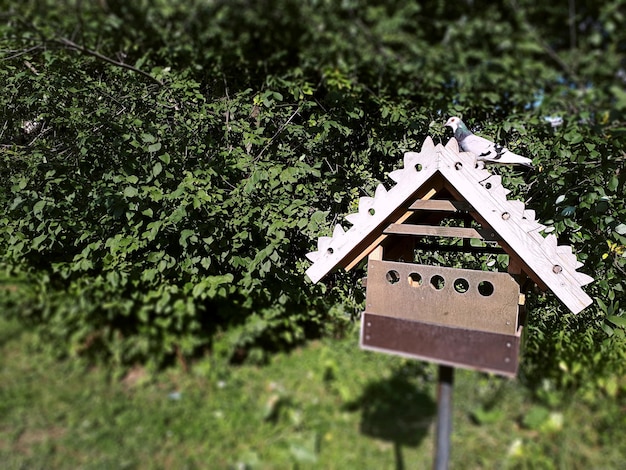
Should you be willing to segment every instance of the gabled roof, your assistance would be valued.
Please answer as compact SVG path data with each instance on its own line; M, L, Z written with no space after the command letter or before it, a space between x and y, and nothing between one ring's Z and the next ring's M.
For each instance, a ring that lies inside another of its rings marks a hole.
M510 192L502 186L500 176L492 174L479 164L472 153L460 152L457 141L453 138L445 145L435 145L429 136L424 142L420 152L408 152L404 154L404 167L388 174L396 184L388 191L382 184L377 187L374 197L360 197L358 213L347 215L346 220L353 225L347 232L339 223L335 228L332 237L319 237L317 251L307 254L307 258L313 262L306 273L313 282L317 282L335 268L339 266L350 268L380 244L386 236L383 232L390 223L402 223L408 207L417 200L430 197L436 190L437 181L443 181L447 189L470 204L479 221L485 224L497 233L500 245L522 268L535 282L550 289L572 312L577 313L592 303L592 299L580 288L594 280L590 276L576 271L581 265L569 246L558 246L556 237L550 234L545 237L540 233L545 227L535 220L535 211L525 209L525 203L517 200L507 200L506 195Z

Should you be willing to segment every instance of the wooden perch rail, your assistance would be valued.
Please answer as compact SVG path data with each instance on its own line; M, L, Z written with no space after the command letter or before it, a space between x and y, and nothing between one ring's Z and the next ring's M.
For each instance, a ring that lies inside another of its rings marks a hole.
M456 227L446 227L422 225L400 224L395 223L389 225L384 231L385 234L407 235L422 236L431 236L455 238L477 239L491 241L497 241L495 234L491 234L485 231L472 228Z

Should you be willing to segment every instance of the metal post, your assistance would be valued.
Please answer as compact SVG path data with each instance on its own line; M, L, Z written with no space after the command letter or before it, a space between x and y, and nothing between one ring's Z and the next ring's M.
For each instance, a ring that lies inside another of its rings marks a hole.
M450 439L452 427L452 393L454 377L454 369L449 366L440 365L438 372L438 410L436 440L436 451L434 465L434 470L447 470L450 451Z

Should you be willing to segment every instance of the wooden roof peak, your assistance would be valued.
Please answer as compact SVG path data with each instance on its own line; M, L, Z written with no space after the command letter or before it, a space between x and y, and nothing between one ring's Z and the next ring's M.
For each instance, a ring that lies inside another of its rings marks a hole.
M520 262L531 277L551 290L572 312L577 313L593 302L580 287L594 281L591 277L576 270L582 266L569 246L558 245L556 237L551 233L545 237L541 233L546 227L536 220L534 211L525 208L523 201L507 199L508 190L503 186L501 176L490 173L481 162L477 162L474 154L460 151L457 141L452 137L445 146L439 144L435 145L431 137L426 137L420 152L405 152L403 160L403 168L391 172L389 176L396 184L388 190L381 184L376 188L374 197L362 197L359 201L358 212L344 217L352 226L348 231L340 224L336 225L332 237L319 237L316 251L307 254L307 258L314 263L305 272L313 282L317 282L336 267L351 267L379 245L386 236L383 231L391 224L402 224L408 217L408 208L417 200L428 199L441 190L436 181L443 181L447 189L456 194L473 208L473 214L496 232L503 248Z

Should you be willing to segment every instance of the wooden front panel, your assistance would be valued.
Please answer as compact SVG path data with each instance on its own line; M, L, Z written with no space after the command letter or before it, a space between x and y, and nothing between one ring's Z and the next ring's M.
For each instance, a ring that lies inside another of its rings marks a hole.
M493 373L511 377L516 375L518 367L522 328L514 335L509 335L435 325L414 321L377 315L366 312L362 315L361 336L361 347L365 349L411 357L441 364Z
M509 274L431 266L371 259L368 264L366 295L366 311L374 314L460 328L513 335L517 332L519 324L518 316L520 295L519 286Z

